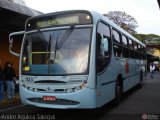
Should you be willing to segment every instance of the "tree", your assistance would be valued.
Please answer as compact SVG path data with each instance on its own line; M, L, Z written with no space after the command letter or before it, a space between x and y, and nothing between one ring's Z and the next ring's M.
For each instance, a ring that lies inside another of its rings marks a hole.
M134 34L134 37L138 38L137 39L141 41L147 45L159 45L160 43L160 36L159 35L151 34ZM155 48L151 48L147 47L147 53L153 54L158 50L159 52L159 49Z
M157 1L159 5L160 8L160 0L157 0Z
M138 27L138 24L136 20L131 16L124 12L120 11L112 11L107 14L104 14L104 15L116 24L122 28L126 31L132 34L135 34L136 32L136 27Z
M160 36L159 35L151 34L134 34L134 38L135 37L139 40L146 44L160 44Z
M8 0L11 2L25 6L26 6L26 4L24 0Z

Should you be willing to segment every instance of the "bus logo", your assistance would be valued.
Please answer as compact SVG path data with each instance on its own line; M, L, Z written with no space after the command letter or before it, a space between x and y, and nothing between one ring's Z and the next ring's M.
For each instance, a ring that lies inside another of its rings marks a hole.
M49 91L51 91L51 88L49 87L46 89Z

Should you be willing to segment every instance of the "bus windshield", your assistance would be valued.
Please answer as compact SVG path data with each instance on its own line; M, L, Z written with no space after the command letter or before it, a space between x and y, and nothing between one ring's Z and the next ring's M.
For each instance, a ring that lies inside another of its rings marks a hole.
M24 40L22 56L22 74L29 75L56 75L75 74L86 74L88 73L88 69L89 53L91 37L92 29L91 27L75 27L71 29L70 30L71 27L68 28L58 29L44 31L40 31L29 33L26 34Z

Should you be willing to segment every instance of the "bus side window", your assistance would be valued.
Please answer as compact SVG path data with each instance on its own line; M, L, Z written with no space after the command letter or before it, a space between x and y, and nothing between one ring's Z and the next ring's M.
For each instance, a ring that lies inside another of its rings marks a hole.
M120 33L117 31L113 29L112 32L113 32L112 36L114 43L114 47L113 45L115 57L122 57L122 48L121 44Z
M125 58L129 58L129 54L128 41L127 37L124 35L122 35L122 39L123 49L123 57Z
M134 47L133 40L129 39L129 43L128 46L129 44L130 54L130 58L134 58L132 59L136 58L134 56Z
M120 46L116 44L114 44L114 53L116 57L122 57L122 50L121 46Z

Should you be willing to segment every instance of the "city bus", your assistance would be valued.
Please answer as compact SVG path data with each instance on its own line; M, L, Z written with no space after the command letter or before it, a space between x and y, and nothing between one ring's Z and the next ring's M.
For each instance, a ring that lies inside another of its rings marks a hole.
M73 10L69 11L55 12L53 13L45 14L29 18L25 24L25 31L13 33L10 34L9 39L10 44L9 49L12 54L20 57L19 70L19 84L20 96L22 103L35 106L47 108L70 109L89 109L100 108L106 104L113 100L117 105L119 104L123 94L135 86L141 87L145 78L146 70L146 58L145 45L128 33L116 25L104 16L103 15L93 11L81 10ZM20 55L12 50L13 40L13 36L19 35L24 34Z

